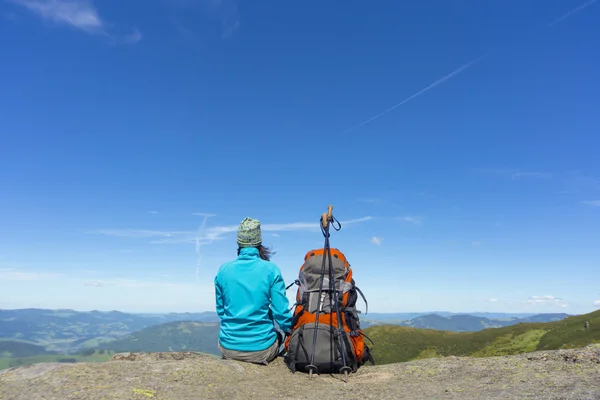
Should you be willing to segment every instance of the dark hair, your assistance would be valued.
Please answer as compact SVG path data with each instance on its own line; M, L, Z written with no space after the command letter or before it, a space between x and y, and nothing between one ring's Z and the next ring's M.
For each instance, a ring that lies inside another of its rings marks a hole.
M266 261L270 261L270 258L276 253L274 252L273 252L271 248L266 247L262 245L259 245L254 248L257 248L259 253L260 258ZM237 255L239 256L241 251L241 247L238 247L237 251Z

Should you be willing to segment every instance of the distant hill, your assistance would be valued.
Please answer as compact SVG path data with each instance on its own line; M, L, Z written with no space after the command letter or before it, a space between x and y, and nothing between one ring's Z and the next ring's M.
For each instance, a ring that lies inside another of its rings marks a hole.
M536 322L550 322L564 319L570 315L566 314L540 314L522 318L500 319L493 319L470 315L453 315L445 317L435 314L421 316L407 321L401 321L394 324L398 325L407 326L418 328L462 332L472 332L490 328L496 328L514 325L519 323Z
M134 333L124 338L100 345L98 348L108 350L112 352L158 352L191 351L214 354L220 354L217 345L218 334L220 327L219 323L209 322L202 323L186 321L184 322L172 322L150 327Z
M468 315L491 319L507 319L524 318L536 315L533 313L499 313L477 312L460 313L443 311L429 311L427 312L397 313L369 313L364 316L373 321L387 321L392 320L401 321L405 321L428 315L432 315L433 314L444 317L450 317L456 315Z
M218 316L214 312L192 313L146 314L132 314L115 311L103 312L99 311L81 312L69 310L24 309L16 310L0 310L0 339L18 340L27 341L44 347L48 350L60 352L69 352L96 346L101 342L117 339L148 327L178 320L209 322L219 322Z
M44 347L29 343L20 341L0 340L0 358L12 358L29 357L42 355L49 354Z
M447 317L443 317L435 314L430 314L416 318L401 324L402 325L425 329L431 329L448 331L465 332L477 331L488 328L502 326L492 320L485 318L468 315L455 315Z
M522 323L535 322L549 322L562 320L570 316L569 314L560 313L554 314L546 313L548 314L539 314L519 319L518 321L519 323L524 322Z
M441 356L467 356L478 357L516 354L538 350L550 350L579 347L594 343L600 343L600 310L592 313L565 318L552 322L541 323L537 322L521 323L505 327L487 329L474 332L456 332L389 325L373 326L365 329L365 334L375 342L374 357L379 364L392 363ZM441 316L431 317L431 321L440 321ZM589 326L586 330L583 324L589 321Z

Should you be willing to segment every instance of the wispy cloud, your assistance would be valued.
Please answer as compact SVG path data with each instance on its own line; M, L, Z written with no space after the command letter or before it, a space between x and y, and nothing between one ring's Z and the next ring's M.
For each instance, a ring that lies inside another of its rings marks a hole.
M123 40L123 43L128 44L135 44L142 40L143 36L139 29L133 29L131 33L125 36Z
M155 210L151 210L153 211L150 211L147 213L152 214L159 214L159 212Z
M472 245L477 246L478 246L482 243L478 241L474 241L473 240Z
M45 20L50 21L58 25L66 26L70 26L90 34L97 35L103 35L112 38L116 43L127 44L134 44L139 42L143 37L141 33L138 29L133 29L131 33L123 35L112 35L107 32L107 28L112 24L107 24L100 16L92 0L6 0L21 6Z
M564 178L565 190L572 194L581 194L590 195L590 193L596 193L595 194L600 192L600 179L586 174L579 171L569 171Z
M9 12L4 14L4 17L10 21L16 22L19 21L19 17L16 13L12 12Z
M589 201L582 201L581 203L585 205L596 207L600 207L600 200L591 200Z
M52 279L56 278L60 276L60 274L54 273L27 272L18 271L16 268L6 268L4 269L0 269L0 281L27 281L48 279Z
M595 304L593 305L600 306L600 300L597 300L592 303Z
M488 299L488 302L497 302L500 300L497 298L492 298Z
M84 286L96 287L100 287L113 286L113 284L109 282L101 281L90 281L84 283Z
M216 214L207 213L197 212L192 214L192 215L196 216L200 216L208 218L212 217L216 217Z
M158 231L152 230L130 229L115 229L111 230L110 229L106 230L98 230L90 233L100 234L109 236L113 236L131 238L140 238L163 237L171 237L183 235L190 233L190 231Z
M531 296L528 298L528 302L532 303L536 303L553 302L560 301L563 299L550 295L545 295L541 296Z
M379 237L373 236L371 239L371 243L376 244L374 245L380 246L382 242L383 239Z
M512 175L512 179L514 180L522 178L547 179L549 179L553 176L547 173L535 172L517 172Z
M219 34L222 39L226 39L232 37L237 31L240 25L240 13L236 0L164 0L169 7L185 11L186 14L195 12L199 12L202 17L206 18L207 25L214 23L218 24ZM198 35L191 29L185 26L176 17L173 22L178 32L187 37L193 37L198 38Z
M199 235L197 231L171 231L128 229L106 229L93 231L89 233L119 237L141 239L147 238L152 239L151 243L160 244L179 244L192 243L209 244L215 241L224 239L227 234L237 232L238 225L231 225L229 226L206 226ZM318 222L295 222L293 223L269 224L262 224L261 228L263 232L304 231L320 231L320 227ZM344 226L351 225L371 220L372 216L365 217L339 222Z
M477 168L476 171L483 174L500 178L509 178L513 180L524 179L551 179L552 175L548 173L544 172L532 171L522 171L517 169L507 168Z
M381 202L381 199L375 198L361 198L356 200L358 202L365 203L376 204Z
M550 295L543 295L541 296L530 296L527 301L527 303L537 305L554 305L565 308L569 305L560 298Z
M222 26L222 30L221 37L225 39L233 36L239 27L240 23L240 19L238 7L235 1L231 0L212 0L212 4L213 3L217 4L217 12L221 21Z
M273 237L280 237L280 235L276 233L272 234Z
M113 286L117 287L136 288L163 287L189 287L194 285L187 283L174 283L170 282L145 280L123 279L109 279L107 280L103 280L85 281L83 286L98 287L98 288L105 287L109 287Z
M415 225L420 226L421 224L421 220L419 217L413 216L403 216L405 217L400 217L399 219L405 222L411 223Z
M97 34L103 32L104 24L91 0L8 0L25 7L42 18L60 24L69 25L89 33Z

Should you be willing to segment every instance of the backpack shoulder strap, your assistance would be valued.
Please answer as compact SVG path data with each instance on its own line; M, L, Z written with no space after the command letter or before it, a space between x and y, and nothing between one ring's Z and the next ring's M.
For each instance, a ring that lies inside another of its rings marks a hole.
M366 308L365 314L369 313L368 312L368 303L362 291L356 286L353 286L360 295L364 302L365 302Z

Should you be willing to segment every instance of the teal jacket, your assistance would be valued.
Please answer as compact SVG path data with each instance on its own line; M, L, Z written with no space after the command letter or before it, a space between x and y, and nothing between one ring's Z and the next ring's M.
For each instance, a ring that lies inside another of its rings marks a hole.
M272 262L265 261L260 258L258 249L252 248L242 248L237 259L221 266L214 280L216 299L216 309L221 321L219 337L219 341L222 347L229 350L244 351L258 351L268 349L277 339L277 333L274 323L285 333L291 329L292 316L289 307L289 302L286 296L285 284L279 268Z

